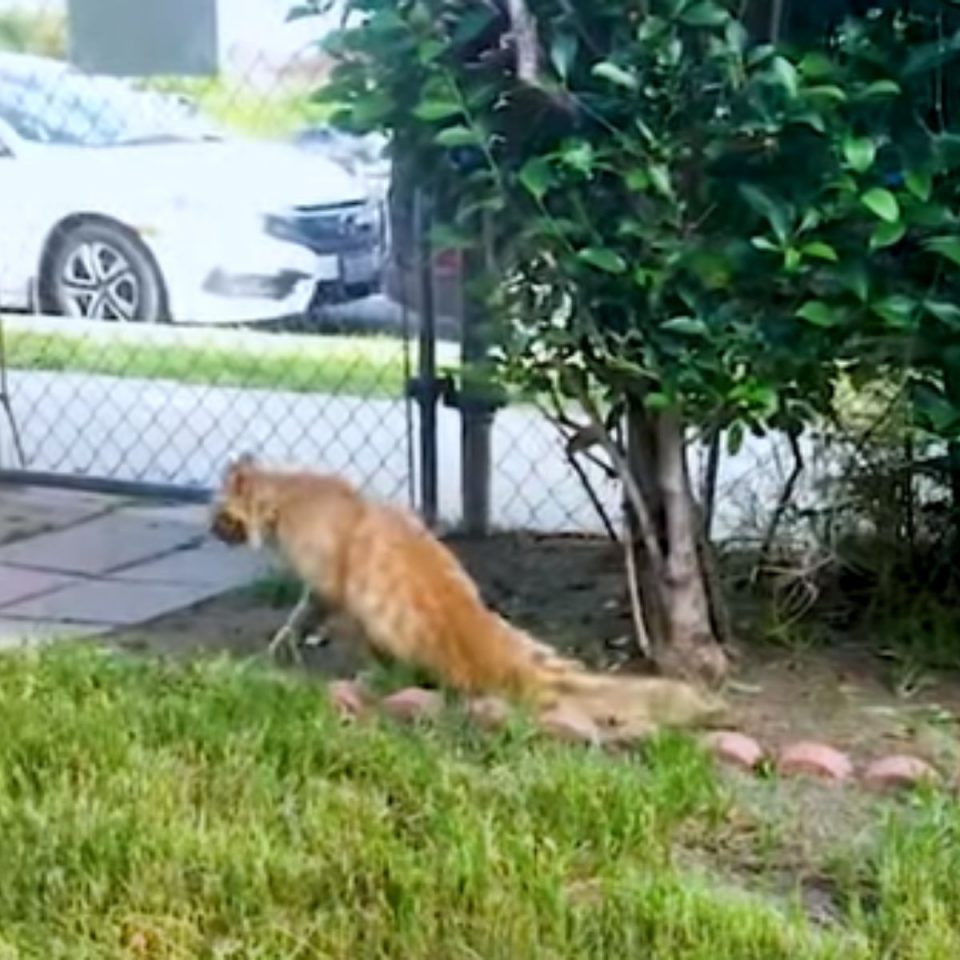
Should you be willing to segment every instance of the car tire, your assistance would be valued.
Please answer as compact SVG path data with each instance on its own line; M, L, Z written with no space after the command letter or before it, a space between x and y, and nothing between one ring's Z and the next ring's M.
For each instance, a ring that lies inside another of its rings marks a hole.
M168 320L166 296L162 278L153 257L135 235L121 226L99 221L88 221L66 228L53 241L44 262L41 279L41 310L53 314L111 321L156 323Z

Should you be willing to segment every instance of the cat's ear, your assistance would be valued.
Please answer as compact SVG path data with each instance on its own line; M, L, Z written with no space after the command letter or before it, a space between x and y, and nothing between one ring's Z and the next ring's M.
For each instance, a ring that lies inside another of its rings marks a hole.
M249 490L252 472L257 468L257 461L253 454L248 452L243 452L232 459L228 464L224 472L223 485L229 495L242 496Z

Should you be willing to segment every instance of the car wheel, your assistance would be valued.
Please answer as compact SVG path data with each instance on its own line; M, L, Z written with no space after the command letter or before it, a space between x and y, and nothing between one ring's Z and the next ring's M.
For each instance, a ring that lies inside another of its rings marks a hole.
M152 257L135 236L118 226L91 222L68 228L55 242L44 268L41 288L43 310L62 315L112 321L160 322L167 319L163 283Z

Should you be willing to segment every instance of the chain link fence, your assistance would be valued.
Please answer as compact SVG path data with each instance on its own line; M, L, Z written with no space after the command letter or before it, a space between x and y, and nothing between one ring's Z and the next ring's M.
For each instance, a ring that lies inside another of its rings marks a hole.
M418 365L418 317L381 292L390 219L384 215L390 169L380 142L338 134L326 124L329 110L312 98L330 68L314 38L336 21L285 23L287 0L220 0L221 32L215 73L124 78L74 69L70 15L82 0L0 0L0 320L2 325L0 467L6 477L79 485L128 483L147 490L200 495L216 483L225 461L240 450L254 450L266 458L338 471L376 495L418 504L418 415L406 388ZM595 464L570 462L560 436L535 408L516 404L497 412L491 430L490 522L494 528L602 532L621 516L616 486ZM440 403L436 431L438 516L449 524L460 520L462 507L461 415ZM438 370L456 370L460 356L458 322L441 294L435 349ZM742 495L742 475L771 476L756 450L727 470L727 488ZM720 524L732 530L741 520L730 516Z
M414 466L411 461L412 412L403 391L418 350L401 311L376 294L384 244L385 163L376 144L333 134L311 99L328 67L315 45L264 39L266 27L282 38L285 8L271 0L220 5L226 14L248 6L249 28L222 38L216 75L124 78L72 68L71 18L77 5L46 0L0 1L0 305L3 315L6 415L0 427L2 466L72 482L118 481L188 491L215 485L225 460L239 450L253 449L267 458L334 469L382 496L409 498Z

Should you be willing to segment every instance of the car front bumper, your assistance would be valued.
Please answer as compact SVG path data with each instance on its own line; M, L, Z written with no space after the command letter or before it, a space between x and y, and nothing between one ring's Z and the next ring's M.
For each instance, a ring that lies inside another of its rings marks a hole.
M380 259L377 247L357 247L340 252L319 253L304 245L271 235L258 226L234 225L183 218L166 229L152 231L142 237L155 256L166 286L171 318L176 323L245 323L303 316L319 288L325 291L325 299L348 298L351 288L375 286L380 277Z

